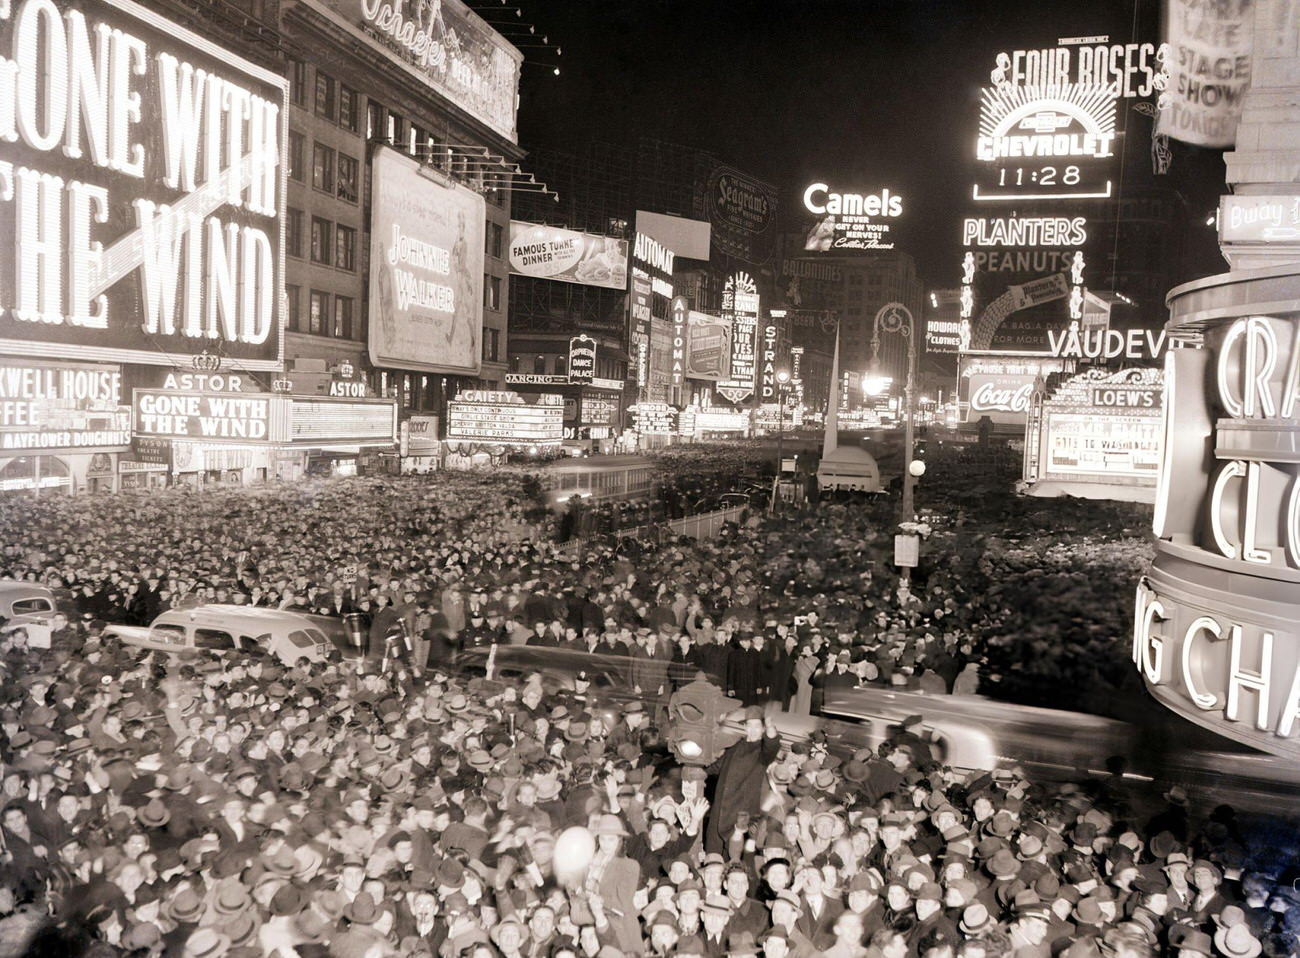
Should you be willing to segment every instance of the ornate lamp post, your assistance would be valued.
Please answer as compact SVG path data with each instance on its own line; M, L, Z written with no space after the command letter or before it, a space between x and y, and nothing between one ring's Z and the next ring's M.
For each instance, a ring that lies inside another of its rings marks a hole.
M886 332L896 332L905 337L908 345L907 357L908 363L904 395L905 415L905 451L901 512L903 521L911 521L914 517L913 495L916 476L912 467L914 452L914 429L915 413L914 402L917 356L914 318L906 306L897 302L891 302L882 307L875 315L872 340L872 370L878 375L881 328Z
M776 510L780 494L783 465L783 430L784 396L791 376L788 370L782 369L776 372L778 404L778 436L776 474L774 482L772 498L770 505L772 511Z

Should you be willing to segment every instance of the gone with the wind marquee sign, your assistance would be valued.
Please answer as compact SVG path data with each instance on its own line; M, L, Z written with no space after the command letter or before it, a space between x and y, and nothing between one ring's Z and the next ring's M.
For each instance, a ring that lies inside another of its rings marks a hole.
M0 299L0 349L17 355L168 363L213 347L252 370L279 366L286 82L127 0L97 0L66 8L49 0L0 1L0 238Z

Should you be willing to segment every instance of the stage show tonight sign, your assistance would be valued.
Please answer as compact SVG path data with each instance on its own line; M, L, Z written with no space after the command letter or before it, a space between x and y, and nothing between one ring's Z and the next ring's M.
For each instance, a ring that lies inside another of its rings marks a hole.
M129 0L98 0L58 5L51 0L0 1L0 352L31 357L180 365L205 348L246 369L269 370L280 368L286 82Z
M1158 541L1155 563L1137 590L1132 657L1153 695L1170 708L1218 733L1295 761L1300 758L1300 485L1300 455L1294 441L1300 417L1300 275L1290 266L1213 276L1170 292L1170 338L1197 337L1202 347L1179 346L1166 352L1164 434L1153 525Z

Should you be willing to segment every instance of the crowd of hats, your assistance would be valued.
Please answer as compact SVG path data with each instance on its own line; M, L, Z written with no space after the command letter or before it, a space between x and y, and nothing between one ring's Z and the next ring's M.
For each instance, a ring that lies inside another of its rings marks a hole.
M599 546L574 563L529 525L529 476L510 472L417 480L340 480L274 489L7 502L0 520L0 575L38 578L71 590L84 606L46 652L6 646L0 659L0 761L4 761L0 948L33 933L33 955L58 935L110 953L215 958L411 955L542 956L846 954L868 940L875 954L1157 954L1234 958L1295 953L1296 892L1280 849L1254 841L1225 806L1202 820L1176 790L1154 820L1102 787L1052 786L943 768L910 728L897 728L876 752L841 753L818 740L785 749L767 769L750 818L719 852L704 853L695 794L702 775L680 768L647 730L655 712L608 722L582 696L546 694L538 683L468 679L434 667L418 683L405 673L359 676L346 665L296 667L143 654L101 637L103 618L148 620L148 607L200 589L279 605L348 575L361 593L416 590L430 606L451 591L483 596L497 610L594 604L603 622L577 617L581 631L723 638L782 636L797 652L788 692L792 707L844 658L859 677L899 684L981 653L970 624L990 606L961 582L957 562L934 561L900 604L882 558L891 544L890 504L834 506L729 530L711 542L680 540L630 554ZM619 838L639 874L633 913L606 917L563 873L566 828ZM628 919L642 936L639 949L627 943Z

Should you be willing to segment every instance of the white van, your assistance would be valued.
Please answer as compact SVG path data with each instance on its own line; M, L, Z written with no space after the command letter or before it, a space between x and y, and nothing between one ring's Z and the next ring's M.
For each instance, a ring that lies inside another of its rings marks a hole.
M196 649L223 655L255 658L270 655L291 666L302 660L314 663L328 660L335 647L322 629L308 616L297 612L226 604L211 604L189 608L168 610L159 615L149 627L109 626L105 634L115 636L127 645L168 652Z

